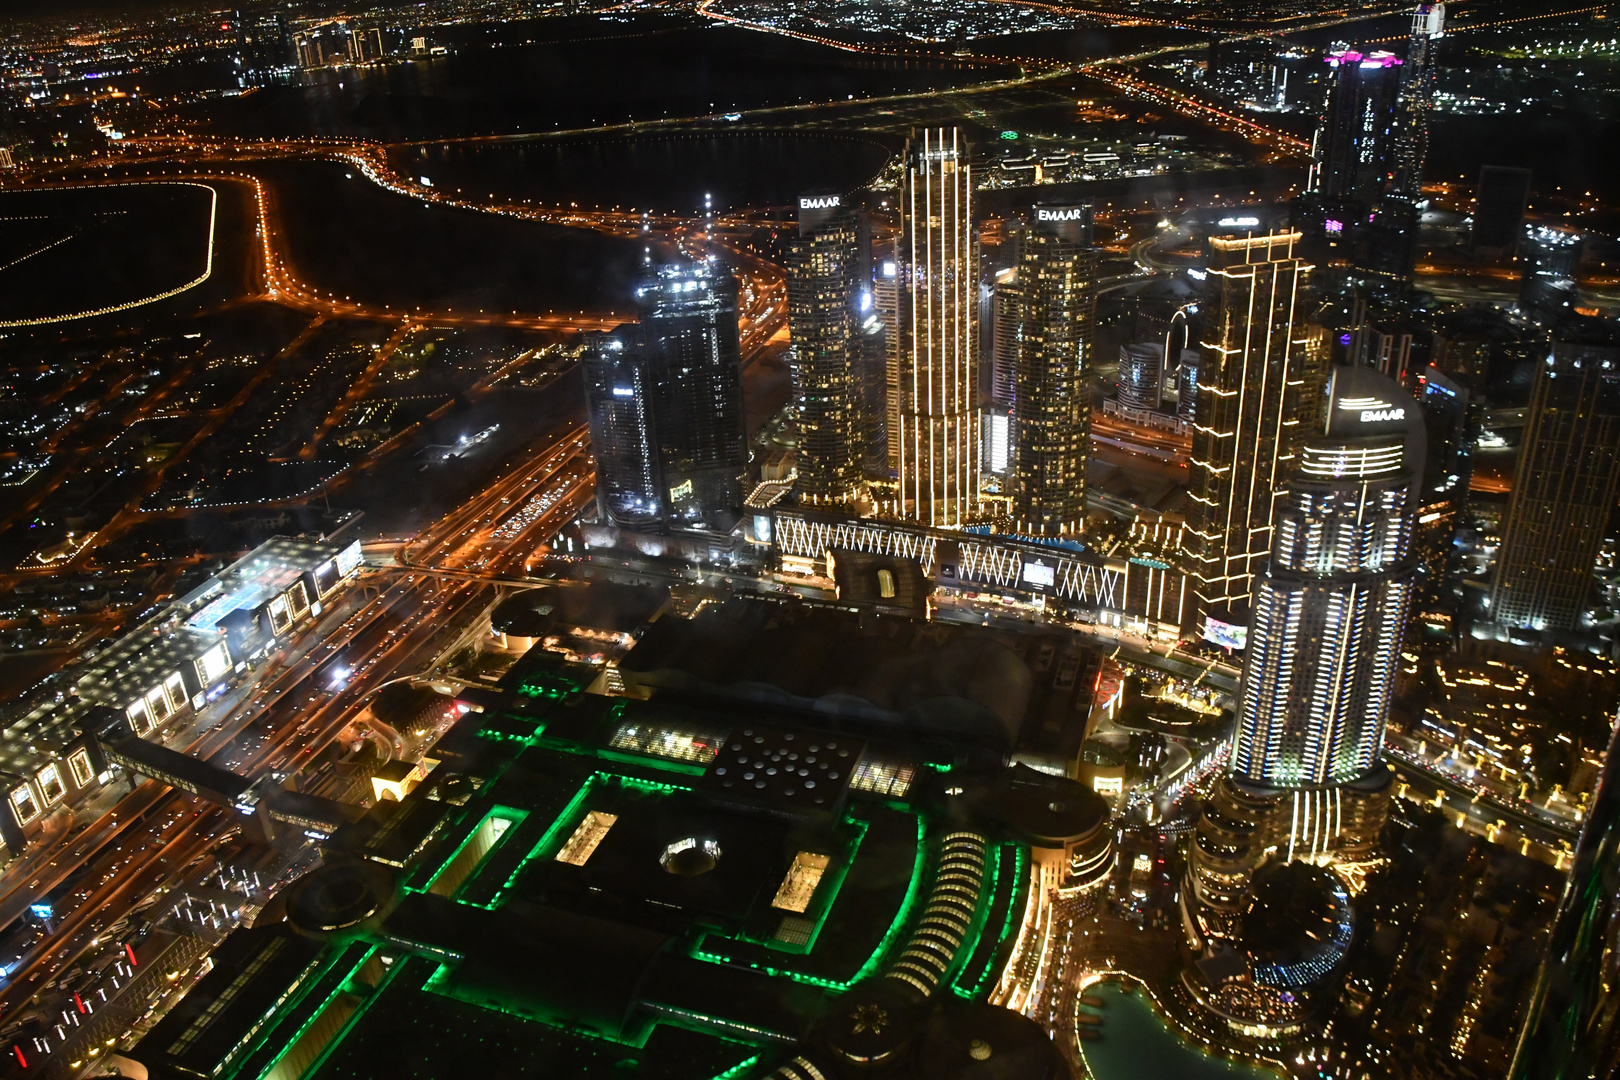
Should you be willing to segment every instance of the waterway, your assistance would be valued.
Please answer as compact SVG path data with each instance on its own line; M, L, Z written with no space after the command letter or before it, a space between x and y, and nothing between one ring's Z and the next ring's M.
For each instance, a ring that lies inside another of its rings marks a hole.
M1086 992L1103 1000L1101 1038L1080 1043L1082 1054L1091 1075L1098 1080L1276 1080L1278 1075L1255 1067L1235 1064L1208 1054L1188 1043L1159 1017L1144 992L1111 982L1092 985Z
M684 214L700 213L708 194L716 211L734 207L791 205L798 195L809 192L846 192L870 182L893 151L880 140L862 135L743 133L605 138L566 142L452 143L413 147L395 153L395 165L408 175L427 177L441 190L544 202L575 201L582 207L631 207Z
M945 56L924 61L857 54L780 36L661 16L607 15L517 23L492 36L432 27L420 32L431 43L446 42L450 54L365 67L328 67L299 74L296 81L198 105L193 112L216 130L230 134L358 136L388 141L539 132L817 102L838 101L945 88L1010 76L1017 71L1013 64L966 64Z

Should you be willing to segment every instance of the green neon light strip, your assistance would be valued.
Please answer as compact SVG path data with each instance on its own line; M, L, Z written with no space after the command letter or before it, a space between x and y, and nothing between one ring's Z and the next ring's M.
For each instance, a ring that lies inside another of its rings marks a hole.
M851 981L851 985L874 973L880 966L898 936L909 922L919 898L927 855L925 822L920 816L917 820L918 833L916 854L911 878L905 898L898 913L877 948Z
M1021 899L1027 891L1027 849L1020 845L1015 848L1015 858L1012 896L1009 902L1001 931L997 938L996 952L1004 944L1013 930L1015 923L1021 923L1023 903ZM985 990L985 986L995 972L996 967L993 962L987 964L972 992L972 997L978 999Z
M562 830L573 817L597 781L600 774L593 774L582 783L579 789L524 859L520 861L504 884L496 893L487 907L492 910L499 907L507 892L512 889L531 861L540 857L554 842Z
M743 1075L760 1061L761 1055L756 1054L717 1075L713 1080L732 1080Z
M596 750L596 756L604 760L624 764L647 767L698 777L707 771L707 766L689 762L676 760L654 755L643 755L606 748Z
M270 1075L282 1059L296 1047L304 1035L326 1012L340 994L344 993L349 982L379 950L375 947L367 951L297 1030L284 1042L281 1050L257 1076L261 1077ZM376 992L357 1007L342 1027L325 1046L308 1074L313 1076L320 1064L341 1041L355 1021L386 984L400 964L396 963L385 971L385 975ZM275 1024L266 1026L264 1038L268 1039L275 1031ZM302 995L286 1005L287 1011L295 1008L302 999Z
M787 969L782 969L747 962L746 966L752 970L760 971L775 978L783 978L806 985L810 985L842 993L853 985L853 981L846 983L819 977ZM695 959L707 962L737 967L744 966L742 963L721 955L709 952L699 947L689 954Z
M527 811L497 805L489 811L468 834L426 883L411 891L428 892L437 881L457 860L465 849L491 819L502 819L509 822L507 833L522 823L527 817ZM505 833L494 842L469 873L463 883L475 876L477 871L501 845L505 838Z
M529 853L519 863L505 883L487 906L491 910L499 907L506 894L511 890L531 862L554 853L560 845L563 834L572 824L581 805L596 785L617 781L623 788L656 794L668 794L691 791L689 787L651 781L633 777L599 771L588 777Z
M853 865L870 826L867 820L853 817L850 823L858 828L858 833L847 849L845 857L833 880L819 884L817 891L823 898L813 918L814 926L808 942L801 951L806 954L813 951L826 920L842 888L843 882Z

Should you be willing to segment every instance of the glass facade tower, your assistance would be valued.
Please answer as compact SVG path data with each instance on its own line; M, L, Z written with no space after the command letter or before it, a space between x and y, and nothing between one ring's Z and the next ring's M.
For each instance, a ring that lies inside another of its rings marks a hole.
M1194 506L1183 549L1202 617L1241 624L1252 578L1269 556L1275 500L1318 405L1327 361L1322 330L1308 325L1300 294L1313 267L1293 254L1299 232L1241 238L1212 238L1200 361L1197 367L1196 404L1189 490Z
M643 530L672 527L729 530L740 515L747 458L737 314L738 285L731 273L701 265L660 267L639 284L636 291L640 321L588 339L583 361L587 404L597 468L599 511L615 525Z
M897 432L891 432L891 452L898 470L897 516L936 527L957 528L966 524L977 506L980 477L980 450L978 402L977 259L971 208L972 183L967 146L958 130L941 128L915 131L908 146L901 201L902 223L900 266Z
M1091 206L1035 207L1019 234L1017 267L1018 327L1015 352L1011 434L1011 509L1015 531L1022 535L1057 538L1078 535L1085 515L1085 467L1089 446L1090 412L1089 367L1098 255L1091 245Z
M1252 610L1231 768L1234 778L1251 786L1274 789L1320 788L1354 781L1370 774L1379 756L1412 590L1411 544L1426 447L1426 433L1417 405L1393 379L1369 369L1339 367L1332 374L1325 421L1304 444L1277 515L1269 564L1258 582Z
M1569 322L1556 335L1550 355L1537 367L1502 537L1491 603L1494 620L1508 626L1555 630L1575 629L1590 595L1593 568L1615 505L1620 481L1620 338L1612 324L1585 319Z

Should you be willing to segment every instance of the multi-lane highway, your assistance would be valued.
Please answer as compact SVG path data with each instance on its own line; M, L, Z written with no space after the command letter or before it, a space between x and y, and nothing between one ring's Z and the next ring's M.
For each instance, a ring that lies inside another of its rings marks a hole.
M392 679L425 672L454 646L500 596L499 578L520 569L531 552L577 512L592 490L585 432L571 424L544 444L516 457L485 488L401 547L402 566L371 571L352 591L343 608L287 646L282 663L260 671L258 685L212 726L175 747L242 775L295 774L345 731L362 725L373 692ZM220 842L243 822L234 811L196 800L153 781L138 781L116 805L63 832L54 845L0 883L0 926L15 919L54 888L81 886L56 902L50 934L22 945L0 985L0 1028L23 1016L35 1018L12 1036L34 1067L50 1059L39 1051L63 1038L49 1020L65 1008L77 1013L82 1007L56 979L68 969L96 967L124 945L101 931L125 924L131 911L205 861L211 868L233 853ZM454 567L460 580L446 580L428 570L439 566Z

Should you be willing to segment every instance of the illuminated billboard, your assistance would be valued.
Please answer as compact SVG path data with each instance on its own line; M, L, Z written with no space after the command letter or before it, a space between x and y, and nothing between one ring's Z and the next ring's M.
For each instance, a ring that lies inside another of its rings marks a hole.
M1211 617L1205 620L1204 639L1223 648L1241 650L1246 646L1247 627L1228 623Z
M1054 566L1046 564L1038 560L1030 563L1024 563L1022 569L1022 581L1025 586L1051 590L1055 584L1055 570Z
M336 569L341 576L346 577L360 565L362 555L360 542L355 540L337 554L335 558Z

